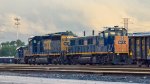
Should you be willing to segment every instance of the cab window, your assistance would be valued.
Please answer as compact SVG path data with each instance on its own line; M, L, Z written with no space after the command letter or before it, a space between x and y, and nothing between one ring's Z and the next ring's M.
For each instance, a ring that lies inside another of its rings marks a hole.
M117 36L121 36L122 35L121 32L117 32L116 34Z
M74 46L75 44L75 40L71 40L70 43L71 46Z
M34 40L33 43L36 43L36 40Z
M115 32L110 32L110 36L115 36Z
M93 39L91 38L88 39L88 44L93 44Z
M104 37L103 33L100 33L100 37Z
M78 42L79 45L84 45L84 40L82 39L81 38Z
M123 36L126 36L127 34L127 32L123 31Z
M105 38L108 38L108 33L105 33Z

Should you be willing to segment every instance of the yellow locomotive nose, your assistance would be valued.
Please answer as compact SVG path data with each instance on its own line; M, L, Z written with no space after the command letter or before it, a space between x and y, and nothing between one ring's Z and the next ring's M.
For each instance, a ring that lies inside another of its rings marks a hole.
M114 52L117 53L129 53L129 47L128 42L129 44L128 40L128 36L115 36L115 38L114 42L115 40L114 45L115 49Z

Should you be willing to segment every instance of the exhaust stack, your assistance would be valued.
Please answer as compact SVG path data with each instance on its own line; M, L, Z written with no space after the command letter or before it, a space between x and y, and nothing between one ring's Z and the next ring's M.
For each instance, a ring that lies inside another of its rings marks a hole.
M95 35L95 31L93 29L92 33L93 37Z
M86 32L85 31L83 32L84 36L86 36Z

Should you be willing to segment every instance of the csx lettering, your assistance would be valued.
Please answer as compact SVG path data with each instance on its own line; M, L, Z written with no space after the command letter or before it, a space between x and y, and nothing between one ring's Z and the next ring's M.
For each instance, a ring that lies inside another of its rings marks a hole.
M118 44L126 44L126 41L118 41Z

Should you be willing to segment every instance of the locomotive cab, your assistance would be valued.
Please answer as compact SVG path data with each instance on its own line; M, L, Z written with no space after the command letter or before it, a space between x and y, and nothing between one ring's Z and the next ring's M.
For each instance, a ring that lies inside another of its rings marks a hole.
M114 55L113 56L113 64L127 64L128 62L129 45L127 44L129 44L128 40L127 31L125 28L121 28L117 26L116 26L112 28L108 28L108 34L107 41L107 45L113 45L111 50L112 50Z
M121 28L117 26L113 27L106 28L108 29L103 32L105 40L105 45L108 45L108 47L112 46L110 47L112 48L107 50L110 51L114 53L120 53L125 52L125 50L128 51L129 50L124 49L126 50L123 49L126 47L122 48L120 47L127 44L128 44L128 40L127 31L125 28Z

